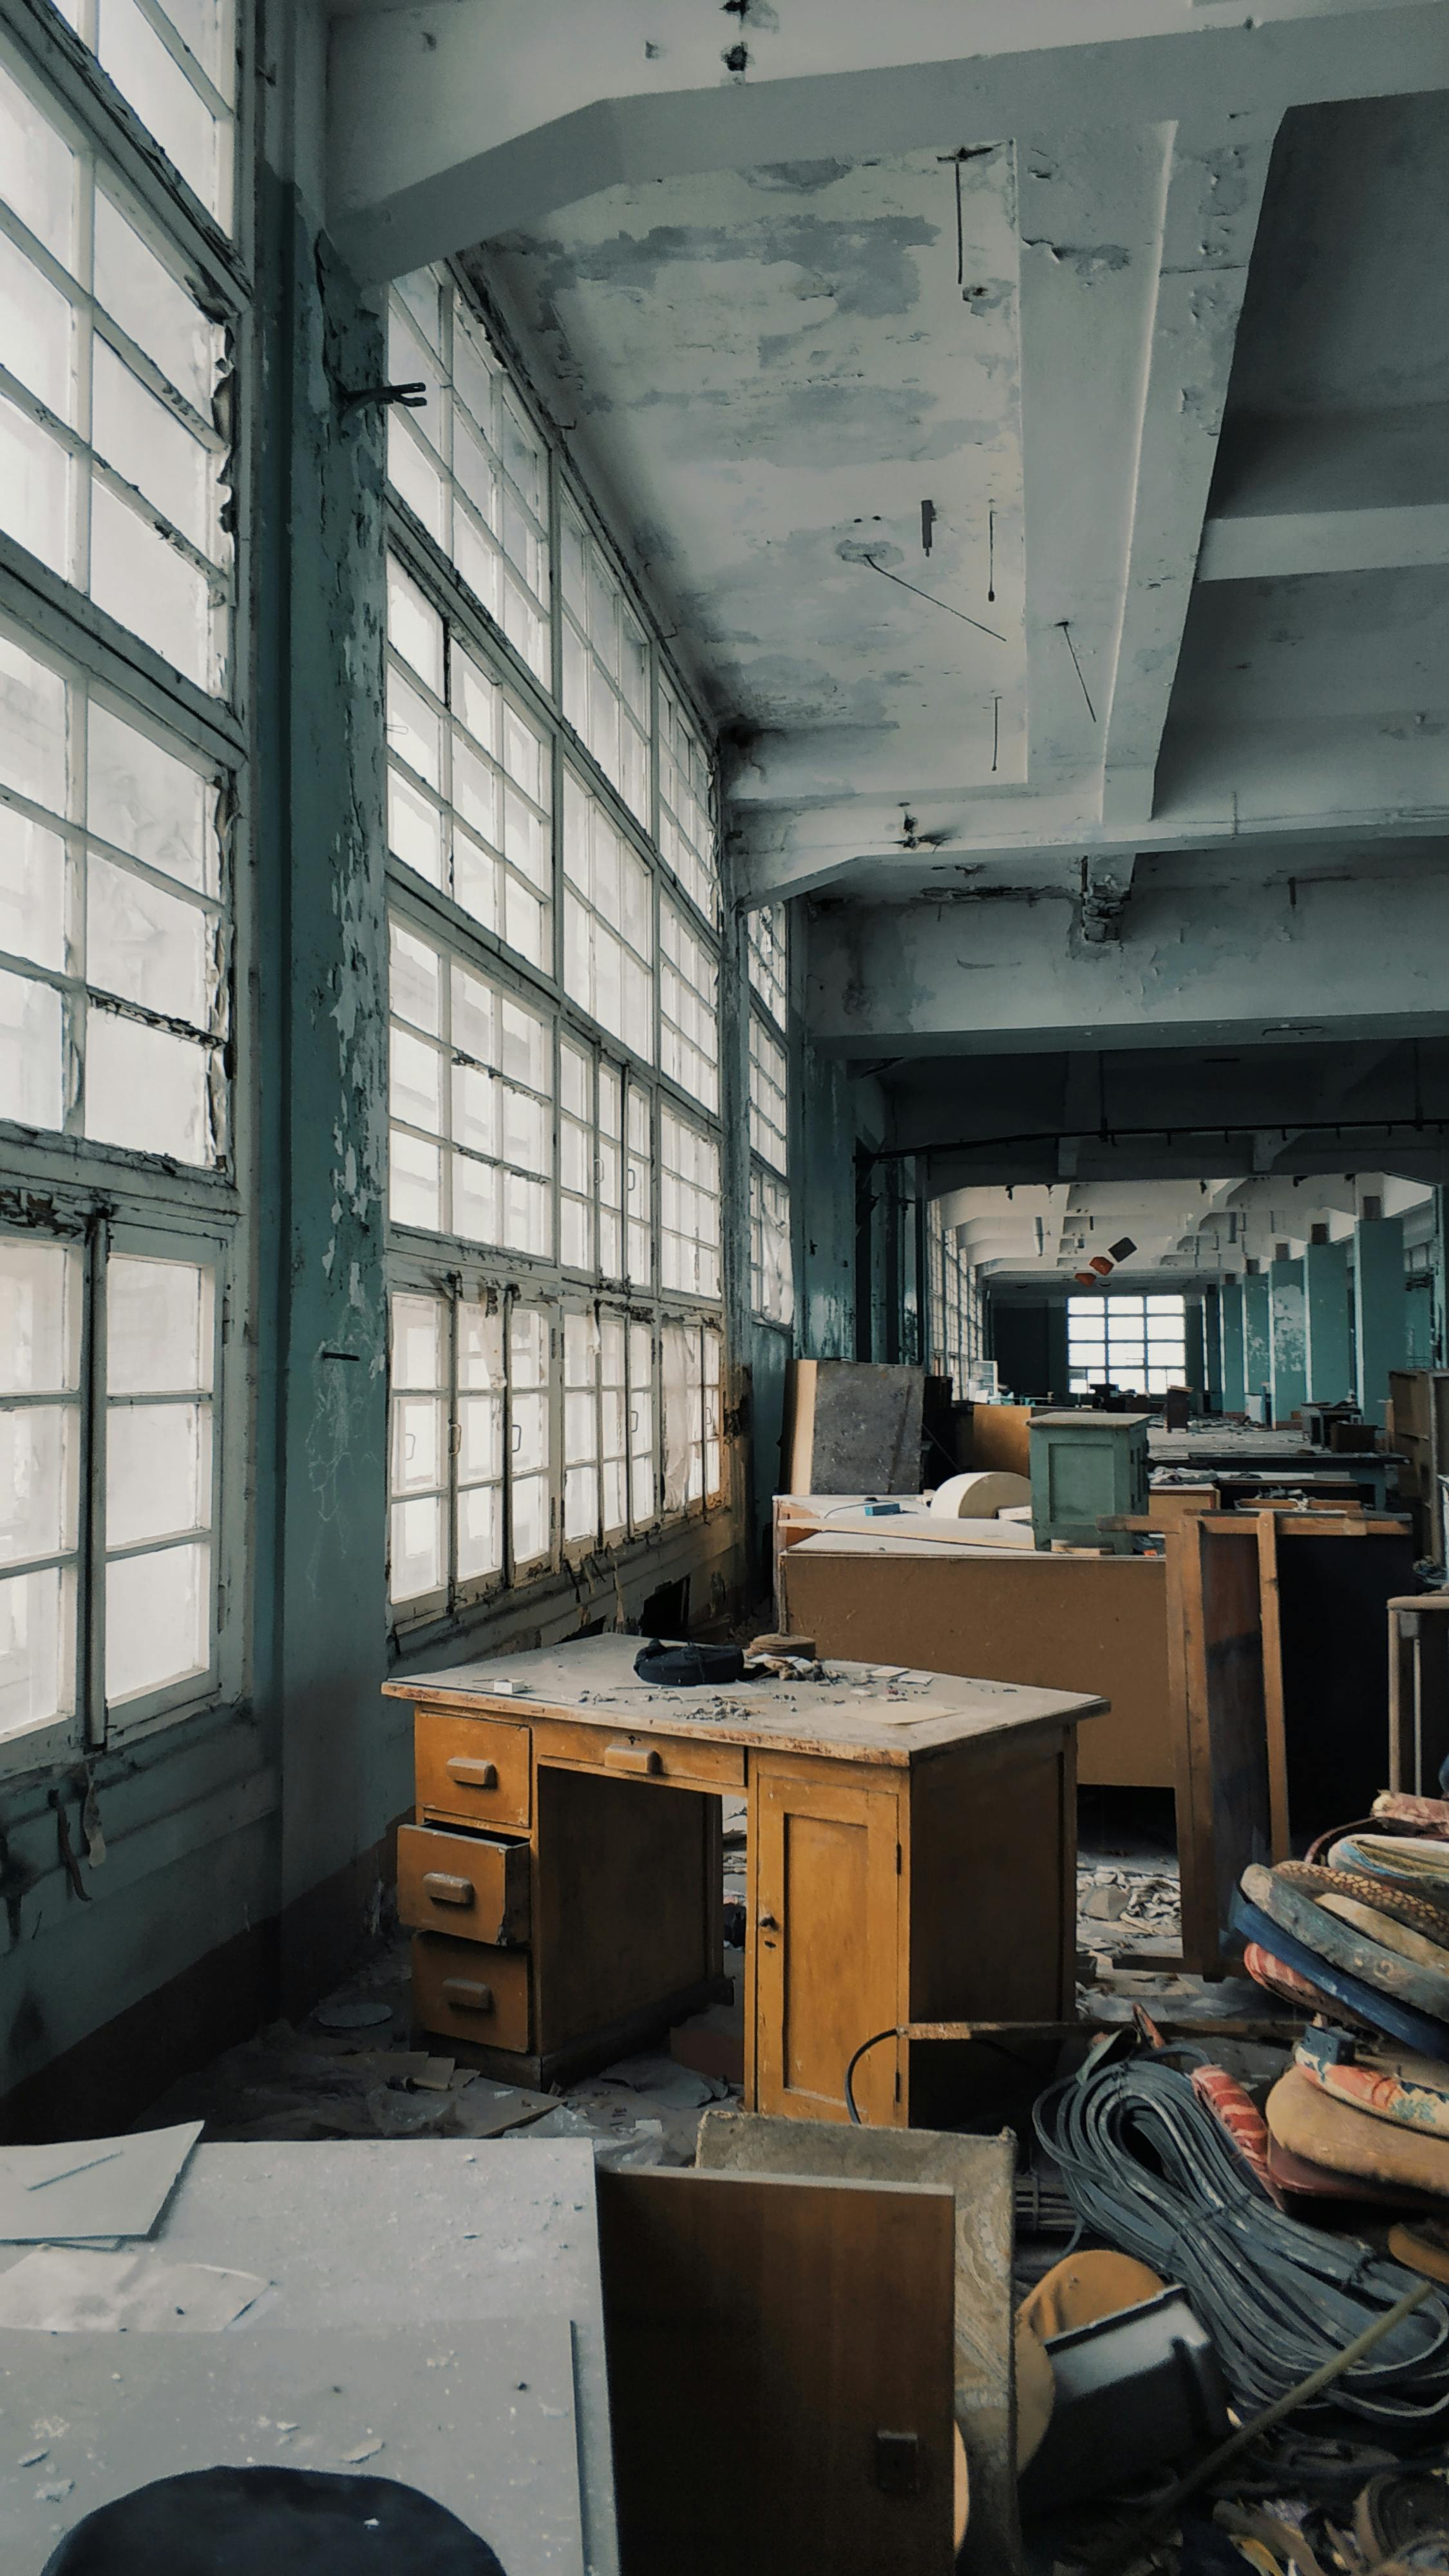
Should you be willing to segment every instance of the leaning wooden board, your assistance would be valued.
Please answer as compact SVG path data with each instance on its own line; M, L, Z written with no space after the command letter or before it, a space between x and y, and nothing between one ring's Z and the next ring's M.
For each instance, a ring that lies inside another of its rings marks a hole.
M1173 1787L1174 1779L1167 1645L1166 1571L1162 1557L1074 1557L1021 1550L978 1553L942 1550L924 1533L843 1542L824 1531L787 1550L781 1564L782 1625L813 1637L822 1655L923 1666L1020 1684L1087 1691L1110 1702L1110 1711L1082 1733L1078 1748L1078 1781L1085 1785Z

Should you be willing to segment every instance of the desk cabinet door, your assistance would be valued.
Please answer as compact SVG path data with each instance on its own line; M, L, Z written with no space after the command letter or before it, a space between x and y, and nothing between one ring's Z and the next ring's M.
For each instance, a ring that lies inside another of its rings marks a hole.
M906 2018L898 2000L900 1889L897 1796L887 1792L760 1765L750 1831L758 1840L756 1920L751 1928L756 1962L756 2106L761 2113L830 2120L847 2118L843 2079L849 2059L864 2039ZM895 2100L899 2045L885 2041L858 2068L854 2094L863 2117L876 2126L903 2122L905 2108Z

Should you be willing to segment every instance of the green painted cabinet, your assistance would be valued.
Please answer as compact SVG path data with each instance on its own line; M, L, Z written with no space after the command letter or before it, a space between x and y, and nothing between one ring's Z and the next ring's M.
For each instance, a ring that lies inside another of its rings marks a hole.
M1105 1516L1141 1515L1148 1507L1148 1415L1065 1411L1035 1415L1030 1426L1030 1473L1034 1535L1038 1548L1049 1548L1054 1540L1130 1552L1132 1541L1127 1533L1103 1533L1097 1524Z

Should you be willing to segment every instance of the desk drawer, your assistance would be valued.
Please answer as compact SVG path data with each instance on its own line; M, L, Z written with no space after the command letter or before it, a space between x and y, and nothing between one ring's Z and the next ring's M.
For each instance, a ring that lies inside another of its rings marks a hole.
M420 1811L487 1828L494 1825L527 1828L530 1821L530 1729L447 1711L418 1708L415 1727L416 1797Z
M430 1827L402 1826L398 1840L398 1901L401 1920L409 1929L442 1931L467 1941L510 1947L527 1942L529 1931L530 1850L525 1842L497 1840Z
M653 1779L664 1785L713 1790L744 1788L746 1755L742 1747L592 1725L546 1721L539 1728L539 1759L564 1767L589 1770L623 1778Z
M413 2005L415 2022L426 2032L503 2050L525 2052L530 2042L529 1953L519 1950L505 1950L433 1934L418 1934L412 1943Z

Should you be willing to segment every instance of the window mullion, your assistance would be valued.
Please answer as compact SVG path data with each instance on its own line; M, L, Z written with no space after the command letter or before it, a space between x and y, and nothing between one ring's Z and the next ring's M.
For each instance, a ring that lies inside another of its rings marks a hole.
M83 1325L82 1378L82 1443L77 1593L81 1641L77 1672L83 1739L91 1748L104 1745L106 1730L104 1651L106 1535L106 1291L111 1229L107 1217L97 1216L88 1230Z

